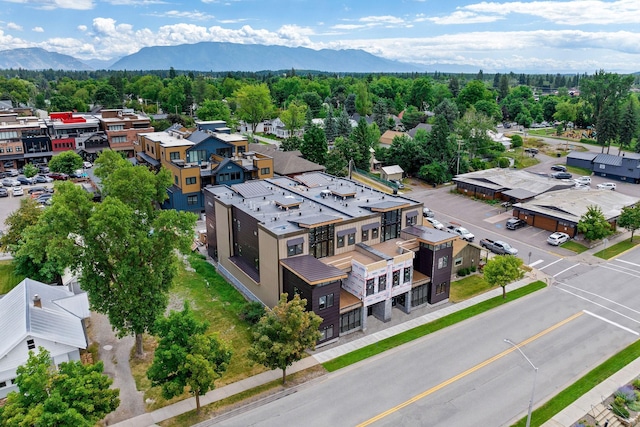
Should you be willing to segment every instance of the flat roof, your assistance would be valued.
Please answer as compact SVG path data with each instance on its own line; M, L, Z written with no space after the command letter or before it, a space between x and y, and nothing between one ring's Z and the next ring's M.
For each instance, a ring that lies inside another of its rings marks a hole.
M159 132L153 132L143 133L139 134L152 141L160 143L161 147L167 148L183 146L193 146L194 143L184 138L179 138L164 131Z

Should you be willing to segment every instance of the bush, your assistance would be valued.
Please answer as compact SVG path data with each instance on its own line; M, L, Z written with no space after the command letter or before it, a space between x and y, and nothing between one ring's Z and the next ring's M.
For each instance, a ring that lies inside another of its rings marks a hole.
M474 265L473 264L470 268L470 272L475 273L477 269L478 268Z
M521 147L523 144L523 138L519 135L512 135L511 138L512 147L514 148Z
M630 415L629 412L625 406L625 398L621 396L616 396L611 406L612 411L617 415L626 419L628 419Z
M458 270L457 275L462 277L468 275L469 273L469 269L465 267Z
M510 162L509 158L504 157L500 157L498 160L498 166L501 168L505 168L509 167L510 163Z
M633 380L631 384L635 389L640 390L640 378L637 378Z
M265 313L265 309L262 303L254 301L245 303L240 312L239 317L251 324L256 324Z
M614 394L615 398L621 397L619 398L624 399L624 403L626 404L631 403L636 401L636 395L635 391L631 385L627 385L620 387Z

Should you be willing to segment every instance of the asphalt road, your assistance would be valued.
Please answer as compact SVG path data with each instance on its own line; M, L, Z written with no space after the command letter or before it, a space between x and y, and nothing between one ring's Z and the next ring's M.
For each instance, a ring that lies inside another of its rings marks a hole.
M273 426L290 425L327 426L383 425L387 426L508 426L526 414L536 374L530 364L514 347L503 341L507 338L518 344L538 370L535 386L534 407L553 396L597 365L638 338L640 330L640 311L635 309L640 302L640 252L634 251L615 261L591 265L580 265L579 275L573 271L559 274L550 288L329 375L322 381L306 387L291 395L215 424L222 426Z

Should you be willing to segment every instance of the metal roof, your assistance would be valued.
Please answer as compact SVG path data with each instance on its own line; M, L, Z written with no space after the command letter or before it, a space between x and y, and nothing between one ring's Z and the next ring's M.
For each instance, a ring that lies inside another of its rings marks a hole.
M593 161L594 163L605 164L603 165L621 166L622 164L623 158L618 156L614 156L609 154L598 154Z
M530 192L536 194L541 194L546 192L565 188L569 188L575 184L573 182L569 183L560 182L556 179L523 170L517 170L506 168L495 168L491 169L483 170L458 175L452 180L455 182L460 182L469 184L498 191L503 190L505 191L519 189L525 189Z
M325 264L311 255L301 255L280 260L280 263L286 268L308 283L313 285L341 279L349 277L348 275L338 268Z
M520 200L528 199L533 197L537 195L537 193L532 192L528 190L519 188L516 188L502 193L503 195L514 198Z
M401 231L402 235L413 236L423 241L431 243L437 243L449 240L453 240L458 238L458 236L454 234L444 231L429 227L416 225L414 226L406 227ZM408 240L411 237L400 236Z
M574 158L572 159L587 160L591 161L594 159L598 156L598 153L588 152L581 152L573 151L567 154L567 159Z
M0 359L7 355L13 348L29 336L56 342L79 348L86 348L87 344L81 317L89 314L89 306L86 294L75 295L63 287L48 285L28 278L25 279L0 300L0 329L4 337L0 342ZM35 307L33 301L35 295L39 295L41 302L41 307Z

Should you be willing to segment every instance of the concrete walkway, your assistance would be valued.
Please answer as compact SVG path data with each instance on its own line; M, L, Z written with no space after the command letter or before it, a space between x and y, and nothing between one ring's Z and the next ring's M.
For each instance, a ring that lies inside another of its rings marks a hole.
M421 325L425 324L494 297L502 295L502 289L498 288L459 303L428 308L428 313L366 335L358 339L319 349L310 356L294 364L287 370L287 374L298 372L328 361L350 352ZM547 427L569 427L585 416L597 404L602 402L603 396L609 396L619 387L630 382L640 374L640 359L638 359L587 393L542 426ZM200 399L203 406L273 381L281 379L281 371L275 370L262 373L211 391ZM189 398L157 410L112 425L123 427L134 427L153 426L160 422L177 416L195 409L195 398ZM535 280L548 280L547 276L534 270L523 279L507 286L508 292L528 284ZM597 246L579 255L581 262L585 262L589 258L595 258L591 255L604 247ZM630 237L630 233L623 233L609 239L609 246ZM600 260L596 258L590 261Z

